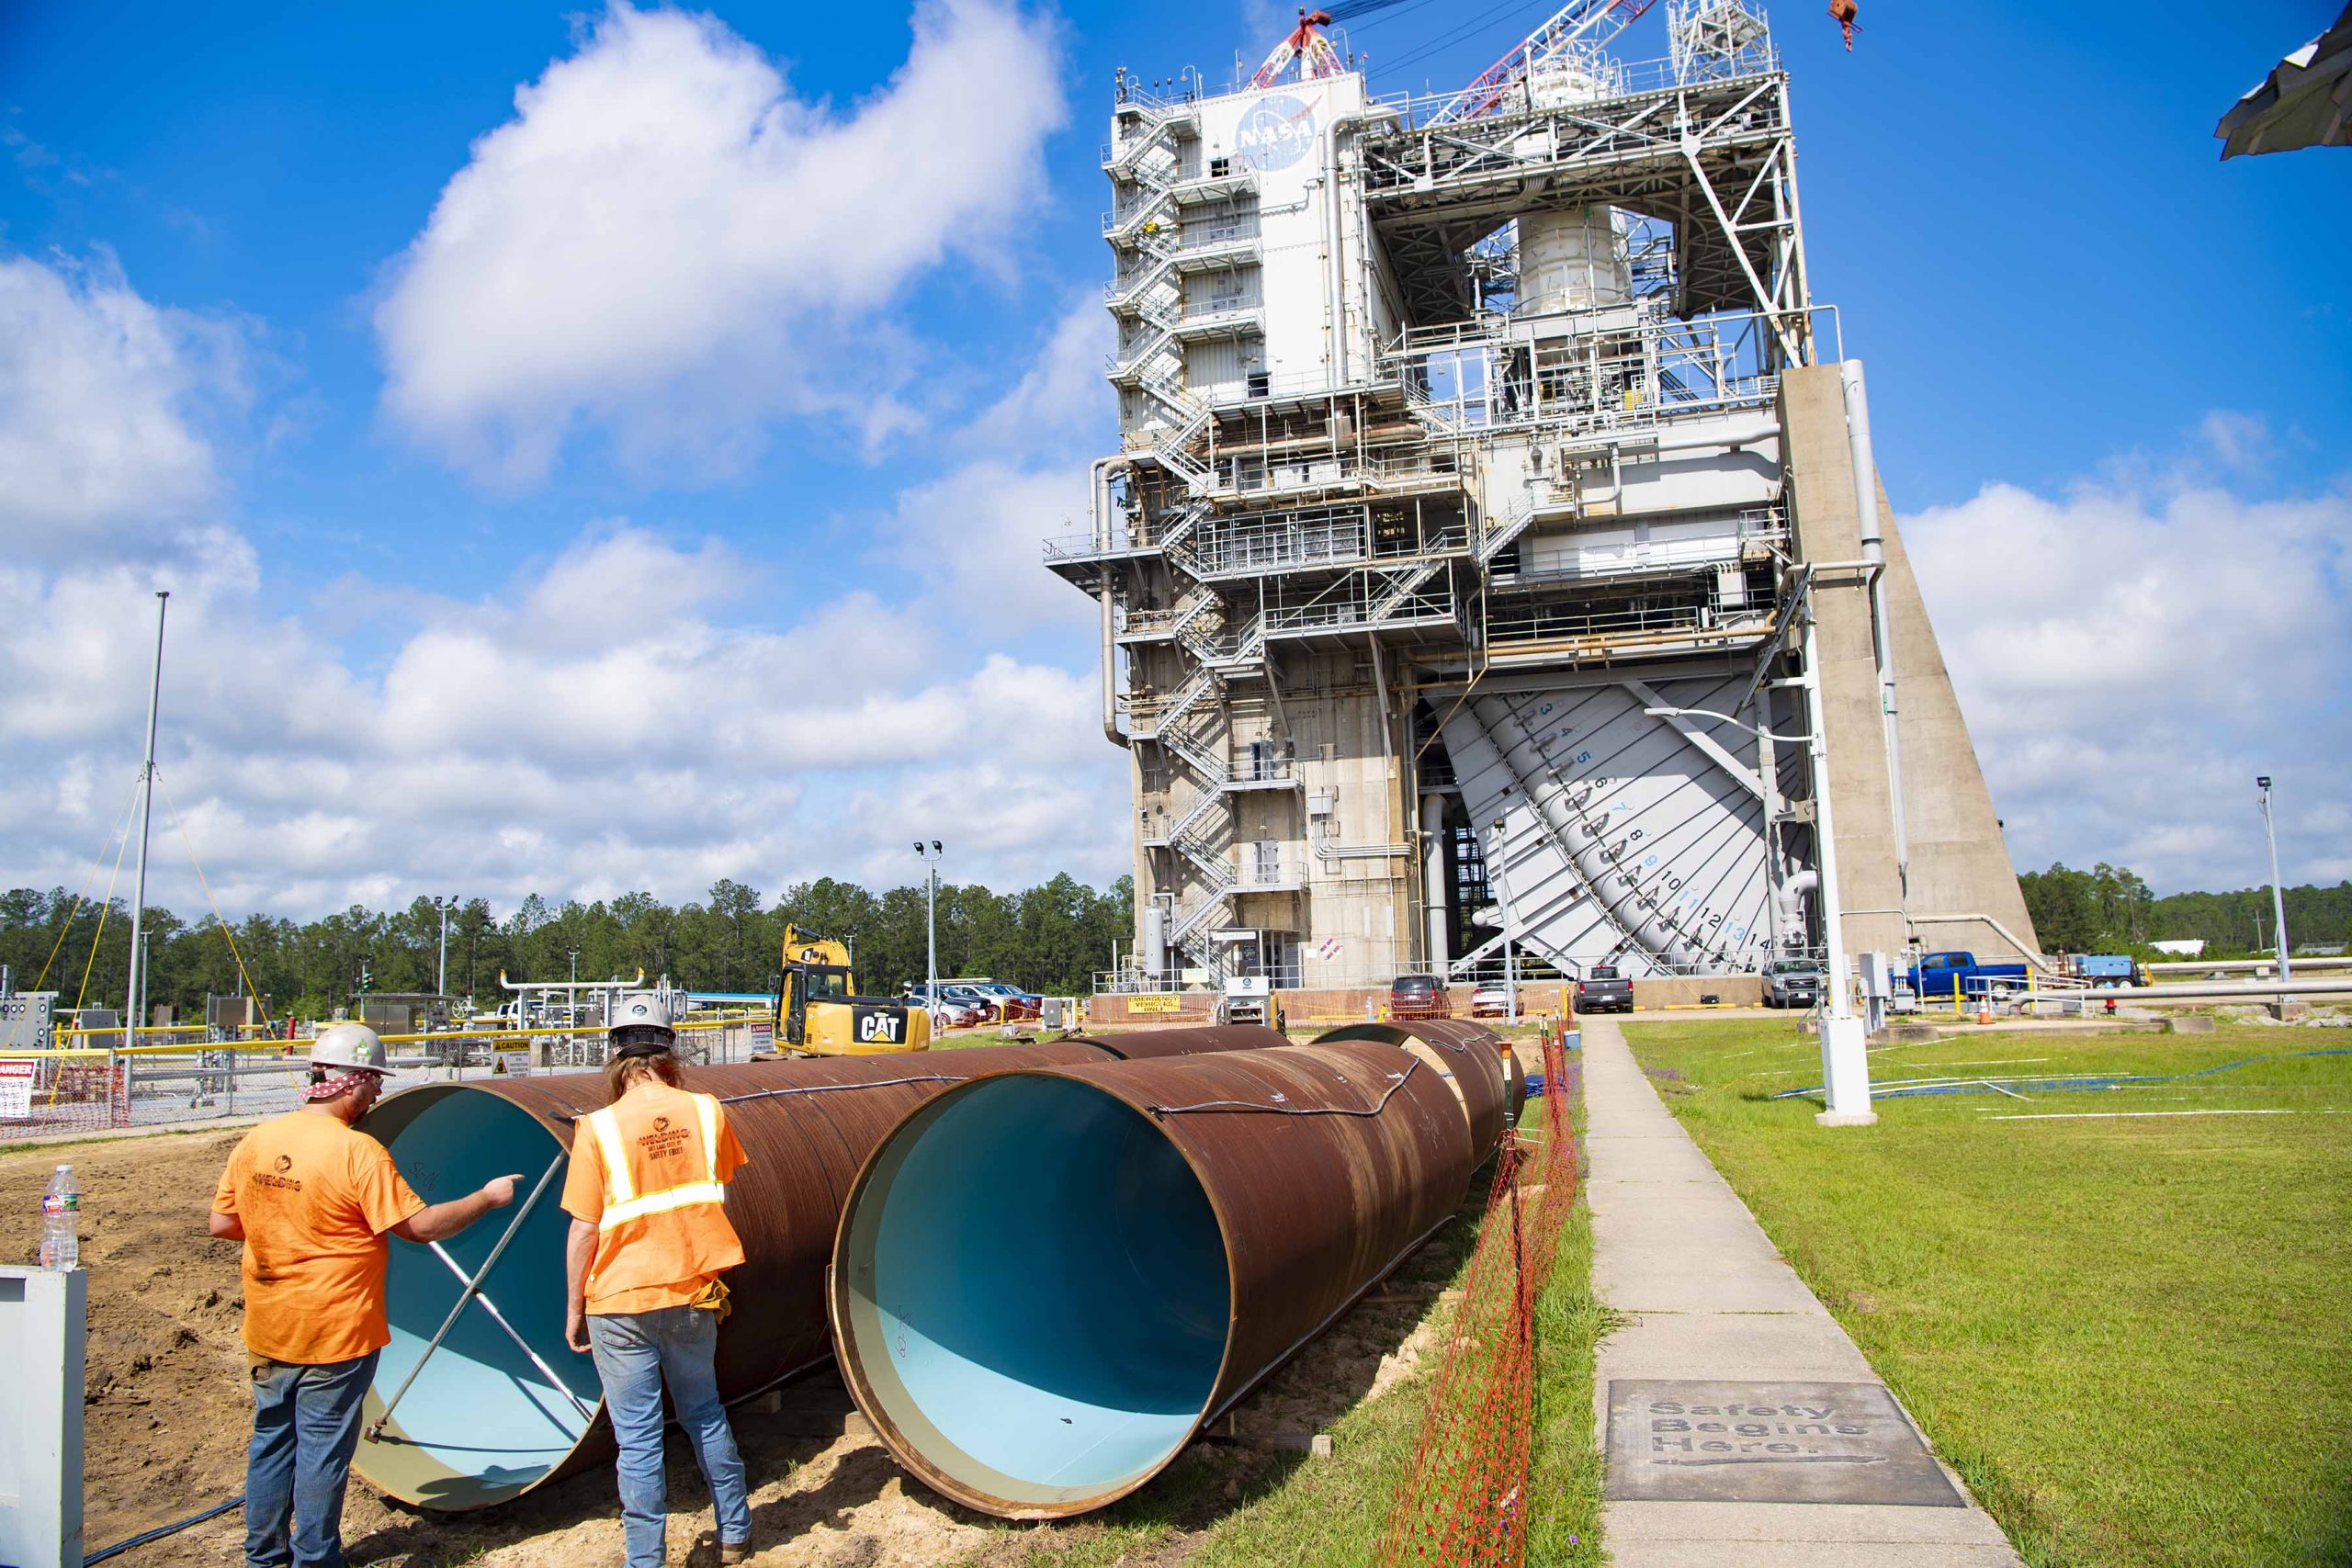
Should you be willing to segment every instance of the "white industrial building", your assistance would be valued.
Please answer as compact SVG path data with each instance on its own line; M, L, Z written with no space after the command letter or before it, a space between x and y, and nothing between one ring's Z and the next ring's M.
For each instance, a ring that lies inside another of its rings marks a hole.
M1840 367L1837 323L1808 289L1787 83L1760 12L1730 0L1668 6L1665 59L1624 64L1602 49L1645 5L1570 6L1461 94L1381 97L1326 48L1301 54L1302 75L1217 95L1152 95L1122 73L1104 153L1122 451L1097 464L1091 530L1047 543L1047 565L1102 603L1106 735L1132 752L1139 931L1128 988L1217 983L1238 962L1263 965L1280 986L1358 987L1407 972L1474 973L1503 939L1566 974L1611 962L1638 976L1733 974L1821 941L1815 772L1803 738L1823 729L1850 948L1963 945L1999 953L2032 944L2005 849L1871 461L1859 367Z

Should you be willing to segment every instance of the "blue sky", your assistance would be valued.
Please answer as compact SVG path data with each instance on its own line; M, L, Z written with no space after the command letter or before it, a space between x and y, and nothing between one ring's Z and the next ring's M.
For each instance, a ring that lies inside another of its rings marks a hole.
M0 525L22 541L1 588L0 882L78 885L134 763L148 582L181 585L164 765L228 900L303 910L470 881L489 894L696 890L716 875L912 880L894 845L915 824L965 845L960 874L1012 885L1068 869L1100 881L1125 866L1124 768L1094 730L1088 604L1035 567L1035 540L1084 513L1084 460L1107 447L1097 154L1114 67L1223 79L1281 34L1268 5L1009 10L967 0L914 14L755 6L650 14L506 6L13 7L0 18ZM1782 6L1777 36L1793 74L1812 285L1871 367L1876 440L2020 862L2129 860L2164 886L2254 881L2245 773L2278 773L2291 860L2311 876L2352 875L2344 615L2352 528L2352 152L2218 161L2212 121L2329 16L2320 6L1867 6L1851 55L1813 5ZM1379 91L1464 81L1543 15L1540 6L1443 8L1423 0L1356 30ZM1620 41L1627 59L1663 54L1663 6ZM758 124L773 155L746 164L723 143Z

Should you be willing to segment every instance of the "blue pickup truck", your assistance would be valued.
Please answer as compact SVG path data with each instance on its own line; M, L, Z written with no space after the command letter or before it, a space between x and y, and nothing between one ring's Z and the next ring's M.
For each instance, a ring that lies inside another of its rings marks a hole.
M2027 989L2027 967L2023 964L1980 964L1972 952L1950 951L1925 954L1908 972L1910 986L1922 1002L1994 996Z

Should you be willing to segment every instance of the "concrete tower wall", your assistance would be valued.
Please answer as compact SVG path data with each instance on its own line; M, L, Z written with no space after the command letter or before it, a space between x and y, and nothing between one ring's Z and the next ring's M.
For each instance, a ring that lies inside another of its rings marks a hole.
M1814 592L1842 901L1849 949L1900 952L1912 935L1931 948L1966 946L1984 957L2013 961L2036 942L1984 781L1883 487L1877 492L1886 562L1886 609L1893 631L1908 879L1898 865L1867 575L1852 565L1863 555L1838 366L1828 364L1792 369L1782 377L1781 400L1797 557L1817 565Z

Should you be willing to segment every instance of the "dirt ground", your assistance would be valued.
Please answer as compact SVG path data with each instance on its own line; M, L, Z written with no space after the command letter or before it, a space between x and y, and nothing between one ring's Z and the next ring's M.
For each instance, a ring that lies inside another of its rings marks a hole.
M240 1133L215 1130L0 1155L0 1258L29 1263L37 1258L40 1195L55 1163L71 1159L83 1188L81 1258L90 1282L85 1400L85 1541L92 1551L224 1500L241 1491L250 1412L242 1342L239 1245L209 1238L204 1221L218 1176ZM1019 1561L1026 1533L947 1504L908 1479L871 1437L797 1438L795 1416L739 1409L734 1423L752 1483L757 1562L781 1568L891 1568ZM620 1531L611 1475L602 1471L546 1487L508 1506L473 1515L435 1515L384 1500L355 1478L343 1525L351 1562L426 1568L462 1562L513 1568L620 1561ZM1240 1435L1321 1431L1359 1400L1382 1394L1409 1375L1426 1348L1438 1276L1452 1261L1442 1240L1413 1259L1234 1413ZM684 1443L671 1443L672 1562L714 1562L708 1498ZM234 1562L243 1526L236 1510L124 1556L130 1568ZM1204 1462L1227 1473L1154 1564L1182 1562L1187 1540L1278 1459L1245 1445L1206 1444ZM827 1403L822 1389L794 1395L795 1405Z

